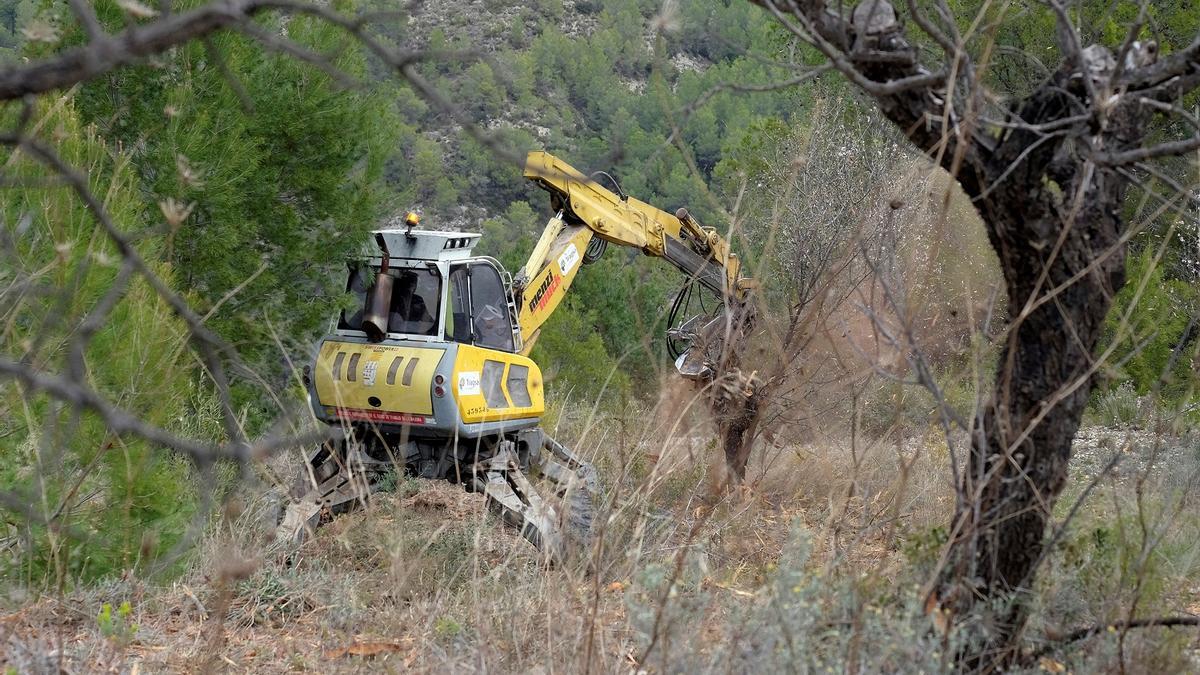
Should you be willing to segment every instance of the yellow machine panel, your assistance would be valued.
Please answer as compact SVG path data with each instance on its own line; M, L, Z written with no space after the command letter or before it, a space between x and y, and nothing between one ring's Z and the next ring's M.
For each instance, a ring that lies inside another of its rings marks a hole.
M681 240L684 234L706 244L711 251L705 255L723 270L728 290L740 296L747 286L740 278L740 261L732 252L728 242L713 230L702 228L692 220L685 220L632 197L620 197L584 175L564 161L548 153L534 151L527 155L524 175L567 197L572 210L604 239L618 245L638 248L648 255L665 258L668 239Z
M316 391L319 403L341 418L394 423L425 423L424 417L433 414L431 387L436 368L445 350L389 345L326 341L320 349L314 374Z
M522 354L530 354L536 340L538 330L554 312L563 299L582 265L582 256L593 236L592 231L585 227L565 227L548 249L547 256L554 259L530 280L522 298L522 305L519 309L519 323L524 344Z
M466 345L459 345L452 380L459 412L464 424L538 417L544 412L544 392L541 371L532 360L520 355Z

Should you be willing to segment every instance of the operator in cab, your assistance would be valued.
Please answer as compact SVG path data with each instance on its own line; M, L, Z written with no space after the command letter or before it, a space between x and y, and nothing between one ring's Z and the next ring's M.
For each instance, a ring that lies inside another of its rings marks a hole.
M392 295L389 316L389 332L428 335L435 333L436 323L428 308L426 301L418 291L418 277L415 271L403 271L397 279L397 286Z

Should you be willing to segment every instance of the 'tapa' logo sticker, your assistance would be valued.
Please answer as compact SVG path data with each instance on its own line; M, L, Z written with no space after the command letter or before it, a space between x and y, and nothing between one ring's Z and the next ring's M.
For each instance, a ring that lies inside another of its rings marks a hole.
M477 395L481 393L481 373L477 371L465 372L460 373L457 382L459 395Z

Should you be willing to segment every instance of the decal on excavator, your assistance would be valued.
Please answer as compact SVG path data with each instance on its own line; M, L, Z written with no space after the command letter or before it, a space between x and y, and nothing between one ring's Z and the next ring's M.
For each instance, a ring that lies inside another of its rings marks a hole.
M462 421L469 424L536 417L544 412L543 386L540 370L531 359L520 355L468 345L459 345L452 380L457 390L456 400Z
M360 410L333 407L329 409L333 415L345 419L402 424L430 425L435 424L435 420L429 417L404 413L394 413L382 411Z
M560 270L563 275L568 275L580 259L578 248L572 243L567 245L566 249L560 257L558 261Z
M541 310L549 300L561 282L561 278L550 271L546 278L534 294L529 303L529 311Z
M481 394L481 381L480 372L476 371L472 372L464 372L459 374L458 379L458 393L461 395L477 395Z
M569 226L556 233L554 241L539 243L547 250L540 265L526 264L529 269L538 269L525 289L523 306L519 318L523 341L522 354L528 355L536 341L539 328L554 312L563 299L583 265L583 252L593 237L592 231L584 226Z

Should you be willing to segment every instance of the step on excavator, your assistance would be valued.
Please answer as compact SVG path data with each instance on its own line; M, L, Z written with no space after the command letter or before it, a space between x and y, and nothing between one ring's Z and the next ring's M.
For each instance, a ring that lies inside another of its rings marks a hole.
M667 347L681 376L710 383L728 369L730 348L748 331L754 319L748 297L754 282L741 276L740 263L724 237L698 223L684 208L672 215L629 196L605 173L615 193L548 153L531 152L523 174L549 193L553 212L525 266L512 278L497 260L472 253L480 233L417 230L419 218L410 212L403 227L379 230L348 265L347 291L354 299L320 343L314 363L304 368L303 377L315 418L342 431L311 453L291 488L276 529L276 539L296 546L330 517L363 505L388 474L447 480L483 494L494 509L552 561L562 561L589 545L598 486L595 468L541 429L545 386L539 367L529 356L542 327L560 305L581 269L599 259L608 244L635 248L673 264L687 277L670 310ZM715 296L714 309L692 313L700 295Z

